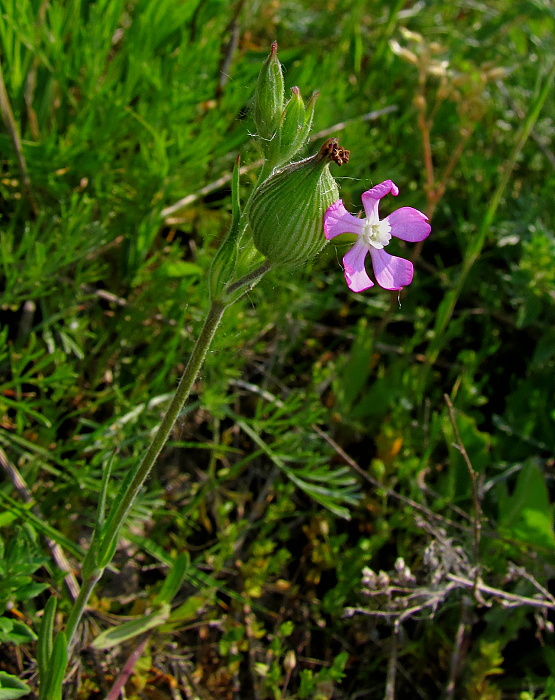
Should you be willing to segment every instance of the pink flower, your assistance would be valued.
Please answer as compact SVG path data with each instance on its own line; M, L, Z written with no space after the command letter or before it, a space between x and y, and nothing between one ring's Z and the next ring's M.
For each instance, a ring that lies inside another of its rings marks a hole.
M431 229L427 218L422 212L410 207L399 208L384 219L379 220L378 209L380 199L391 192L396 197L399 192L397 186L389 179L362 194L362 200L366 215L364 219L357 218L348 213L340 199L328 208L324 217L324 232L328 240L347 232L356 234L358 238L354 245L343 257L344 272L348 287L356 293L374 286L365 269L365 258L370 251L376 281L382 287L389 290L398 290L412 282L414 269L410 261L386 253L384 249L393 236L409 242L423 241L429 234Z

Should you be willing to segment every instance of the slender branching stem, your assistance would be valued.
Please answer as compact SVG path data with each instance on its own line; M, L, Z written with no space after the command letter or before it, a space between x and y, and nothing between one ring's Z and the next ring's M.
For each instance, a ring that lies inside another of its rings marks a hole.
M83 567L83 580L81 590L71 610L66 629L69 649L75 644L75 635L80 621L92 592L114 554L120 531L140 490L143 486L155 462L168 439L197 378L228 303L215 299L211 304L201 331L169 407L150 445L143 458L128 475L107 517L96 547L91 549ZM251 289L271 267L267 261L260 266L229 286L227 290L228 295L238 292L244 293Z
M233 283L227 287L226 292L228 296L232 296L236 292L243 289L247 291L252 288L271 267L271 261L265 260L262 264L239 280Z

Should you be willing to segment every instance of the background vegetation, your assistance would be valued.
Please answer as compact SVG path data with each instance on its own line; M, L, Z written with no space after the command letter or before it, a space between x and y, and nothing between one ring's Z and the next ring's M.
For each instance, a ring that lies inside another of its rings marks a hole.
M206 270L230 220L229 183L201 190L231 172L237 153L248 167L259 159L248 108L260 66L276 38L288 88L298 85L306 97L319 90L314 133L331 130L351 152L351 162L336 174L347 209L357 212L362 191L387 178L401 187L395 206L417 206L432 219L432 236L422 245L397 249L415 260L415 282L400 294L375 289L356 296L347 290L339 264L343 250L332 245L309 267L269 273L248 297L228 311L194 396L130 518L112 570L98 586L65 686L67 698L106 698L117 677L126 681L126 698L555 698L551 584L555 562L553 515L555 353L554 112L555 10L552 0L421 2L278 0L109 0L64 2L1 0L0 34L3 78L0 199L0 460L5 472L0 519L0 677L12 674L36 691L34 639L49 592L59 594L57 627L62 627L73 595L64 581L64 560L76 573L91 533L103 469L115 453L112 493L158 423L206 309ZM184 574L169 620L133 637L89 646L100 632L150 610L172 563ZM127 676L121 670L134 649L141 656ZM253 167L241 178L245 197L257 173Z

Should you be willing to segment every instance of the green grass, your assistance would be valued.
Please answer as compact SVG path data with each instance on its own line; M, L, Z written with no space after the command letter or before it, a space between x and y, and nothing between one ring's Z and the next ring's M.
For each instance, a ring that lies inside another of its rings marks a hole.
M172 564L177 584L170 617L152 633L126 692L128 698L170 697L170 680L175 678L180 698L548 698L555 694L550 620L554 603L553 456L555 434L554 9L551 1L413 4L345 0L233 4L222 0L0 3L1 66L30 185L26 189L12 137L7 127L0 132L0 444L8 471L0 490L0 640L5 642L1 669L37 689L33 629L37 633L49 592L59 597L55 631L63 627L72 601L44 536L58 540L76 571L91 536L104 469L116 452L108 498L142 453L162 416L207 310L206 278L211 260L232 219L229 183L164 219L161 210L231 172L238 153L244 165L262 157L249 111L257 74L274 38L278 41L287 90L298 85L306 98L318 89L313 133L350 120L333 133L351 151L351 163L335 171L345 206L359 211L361 193L384 179L393 179L401 196L382 201L382 213L412 205L431 215L432 233L422 247L397 245L403 257L416 256L414 282L401 294L374 289L355 296L347 290L340 265L343 247L330 244L313 264L273 272L228 312L171 443L165 448L130 517L112 569L99 583L68 673L66 698L104 698L141 636L116 646L110 653L86 648L104 630L151 609ZM416 579L388 595L363 591L363 568L388 572L392 582L402 583L393 565L402 556ZM16 468L37 507L31 511L13 477ZM241 178L244 201L255 183L256 167ZM485 587L480 596L461 580L473 582L477 566ZM480 482L478 504L461 444ZM393 105L395 111L363 121L362 114ZM529 599L539 596L551 605L551 612L534 609ZM503 594L520 596L514 607L503 607ZM408 605L419 609L393 627ZM413 53L412 64L389 41ZM477 511L481 514L481 541L476 540Z

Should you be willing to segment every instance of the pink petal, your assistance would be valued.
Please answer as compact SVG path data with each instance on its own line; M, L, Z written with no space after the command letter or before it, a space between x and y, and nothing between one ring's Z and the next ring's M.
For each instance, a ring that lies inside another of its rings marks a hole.
M364 228L364 222L350 214L345 208L341 199L331 205L324 214L324 230L326 239L330 240L336 236L346 232L353 233L360 235Z
M374 284L367 275L364 264L366 256L368 252L368 247L359 239L354 245L345 255L343 259L344 271L345 278L348 286L353 292L360 292L373 286Z
M378 208L379 200L391 192L394 196L398 195L399 191L396 185L390 180L386 180L367 191L362 194L362 201L367 217L372 219L372 221L378 221Z
M391 225L391 234L396 237L406 241L413 242L421 241L428 237L431 227L426 216L418 210L410 207L403 207L396 210L385 219Z
M410 261L388 254L382 249L370 248L374 272L377 282L382 288L390 290L398 290L411 283L413 278L414 268Z

